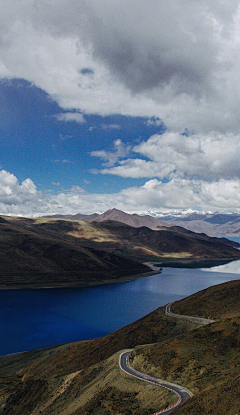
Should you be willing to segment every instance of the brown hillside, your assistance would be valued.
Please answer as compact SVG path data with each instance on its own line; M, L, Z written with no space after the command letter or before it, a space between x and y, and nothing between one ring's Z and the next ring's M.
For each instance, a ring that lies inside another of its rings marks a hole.
M176 410L175 414L189 414L194 415L197 413L212 414L210 413L226 414L235 414L239 409L240 375L239 365L240 361L240 318L236 318L223 322L219 322L193 330L176 338L164 343L138 347L134 350L133 357L133 366L139 370L152 375L156 377L165 379L185 386L193 392L195 396L186 402L183 407ZM213 401L217 407L213 410L212 405Z
M117 415L133 414L148 415L161 409L160 398L165 405L172 402L173 397L165 395L159 387L159 396L154 386L146 385L121 373L118 368L118 350L135 347L132 356L132 365L142 372L182 384L192 390L194 397L190 399L174 413L183 415L209 414L232 415L237 414L239 409L240 375L240 318L235 306L239 299L240 280L209 288L176 303L176 308L188 304L184 314L189 314L188 309L198 304L204 299L205 305L216 302L219 307L218 322L205 326L199 326L184 320L165 316L163 307L136 322L100 339L59 346L43 350L0 358L2 398L3 415L33 415L40 414L40 407L44 415L102 415ZM207 307L203 317L209 317ZM231 315L236 317L227 318Z
M214 238L179 229L171 229L153 230L147 227L136 228L119 222L109 221L96 221L90 222L50 219L46 219L42 218L33 220L22 220L11 219L15 225L22 229L27 229L39 235L51 236L58 239L67 240L83 246L91 247L106 251L134 259L143 262L167 258L199 258L197 259L217 258L228 259L240 257L240 251L230 246L230 242L223 239Z
M198 293L192 295L180 301L175 302L171 307L171 311L177 314L190 315L208 318L219 319L223 319L231 317L240 317L240 280L232 281L211 287Z
M21 226L16 226L20 221L6 221L0 223L0 283L1 287L8 286L53 286L79 285L105 282L134 274L148 272L148 268L131 260L120 257L112 253L89 247L85 247L70 240L65 240L49 234L44 235L33 231L28 225L30 221L21 222Z

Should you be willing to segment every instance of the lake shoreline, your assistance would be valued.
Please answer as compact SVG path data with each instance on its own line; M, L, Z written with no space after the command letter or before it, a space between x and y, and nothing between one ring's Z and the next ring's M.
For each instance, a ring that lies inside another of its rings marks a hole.
M112 281L102 281L101 285L78 287L47 287L48 289L39 286L32 289L6 289L0 290L1 318L1 330L2 338L0 355L6 355L42 349L51 346L97 338L115 331L137 320L172 301L176 301L213 285L240 278L240 261L236 261L236 266L232 265L234 273L228 270L219 272L199 269L194 270L181 268L175 269L166 267L160 272L151 272L139 275L133 275Z
M184 268L188 269L201 268L209 268L213 267L227 264L234 261L239 260L239 258L206 258L202 259L194 258L196 259L191 259L187 258L189 259L161 259L160 261L152 262L150 263L153 265L163 268L169 268L167 267L176 268Z
M144 278L158 274L162 271L160 270L154 270L144 273L138 274L134 274L113 279L103 280L99 281L81 282L77 284L75 282L61 285L62 284L55 284L53 283L48 285L44 284L45 285L37 284L18 284L10 286L2 285L0 283L0 290L22 290L24 289L29 290L46 289L50 289L81 288L87 288L99 286L103 285L114 284L125 282L132 281L139 279Z
M3 285L2 286L0 282L0 290L17 290L26 289L32 290L45 289L86 288L132 281L139 279L145 278L161 273L162 268L177 268L181 269L184 268L188 269L205 268L209 268L217 266L226 264L240 259L238 258L197 258L193 259L175 258L168 258L164 259L162 258L158 261L145 262L144 264L148 265L152 270L148 272L127 275L110 279L94 280L86 282L82 281L78 283L74 282L65 283L55 283L43 284L39 283ZM26 279L27 277L30 275L26 275Z

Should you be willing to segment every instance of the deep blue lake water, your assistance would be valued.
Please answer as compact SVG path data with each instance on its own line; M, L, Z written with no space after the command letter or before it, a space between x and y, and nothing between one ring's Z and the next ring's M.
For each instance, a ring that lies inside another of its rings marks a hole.
M208 269L186 269L164 268L161 274L156 275L146 278L128 282L81 289L54 289L32 290L0 290L0 355L42 348L60 343L103 336L140 318L157 308L166 304L170 301L180 299L207 287L231 280L240 279L240 261L235 261L227 265Z

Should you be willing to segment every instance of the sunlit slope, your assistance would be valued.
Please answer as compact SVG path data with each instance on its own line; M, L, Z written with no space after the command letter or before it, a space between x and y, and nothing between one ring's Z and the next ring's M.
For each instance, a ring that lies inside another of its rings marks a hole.
M219 319L223 320L228 318L240 316L240 282L238 280L225 283L208 288L174 303L171 308L171 311L177 314L188 314L208 318Z
M240 258L240 251L234 248L229 241L197 234L178 227L173 229L169 228L157 230L153 230L147 227L136 228L120 222L110 221L91 222L51 219L46 218L32 219L11 218L7 220L15 224L19 228L26 230L27 229L39 235L57 238L87 247L96 248L127 257L143 262L145 261L172 258L186 258L209 259L220 258L225 259Z
M165 316L163 306L138 321L100 339L90 340L18 355L0 358L0 370L2 394L3 415L29 415L40 414L40 408L45 415L59 414L63 415L116 414L123 415L127 413L144 415L148 415L162 409L167 403L171 403L173 398L159 389L159 394L152 385L142 385L139 381L129 378L118 370L118 351L127 348L134 348L132 355L132 365L142 372L187 386L194 393L194 397L189 400L174 413L191 415L202 414L207 415L212 413L233 415L238 413L239 405L240 377L240 312L235 306L239 299L240 281L232 281L202 291L176 303L173 311L178 312L183 305L185 314L193 313L194 304L196 304L196 315L209 316L209 311L215 311L210 304L216 304L216 323L201 327L188 321ZM203 300L202 310L199 308Z
M133 214L129 214L118 209L114 208L100 214L95 213L90 215L77 214L75 215L57 215L49 216L50 218L75 220L84 221L104 221L108 220L113 221L124 223L133 227L139 227L146 226L152 229L163 226L164 227L169 227L172 225L164 222L149 215L139 215L135 213Z

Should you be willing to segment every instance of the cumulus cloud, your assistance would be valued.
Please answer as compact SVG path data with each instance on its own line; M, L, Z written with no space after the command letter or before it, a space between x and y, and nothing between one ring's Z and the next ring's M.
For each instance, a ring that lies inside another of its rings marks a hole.
M238 107L240 95L239 76L240 63L239 54L239 31L240 15L239 0L217 0L213 2L206 0L171 0L167 2L140 0L103 1L89 0L31 0L18 2L0 0L1 9L0 24L0 77L19 77L29 80L46 91L65 109L76 109L86 113L93 113L102 115L117 114L154 117L161 119L170 128L179 131L186 127L198 131L239 131Z
M135 207L140 206L145 212L150 208L152 212L157 211L164 211L182 209L193 209L197 210L214 211L218 210L228 212L235 211L239 211L240 193L240 180L227 180L221 179L211 183L198 180L187 180L178 178L174 178L165 184L157 179L153 179L147 182L141 187L135 187L123 190L121 193L126 199L131 200Z
M132 148L132 152L138 154L138 158L129 158L122 160L120 158L126 158L126 154L119 154L118 157L111 159L115 166L106 166L99 172L106 174L118 175L122 177L143 178L157 177L162 179L169 178L173 175L183 178L198 178L207 181L214 180L236 178L240 178L239 162L240 142L240 135L214 133L202 135L198 135L194 134L189 136L173 132L166 132L161 135L157 134L152 136L146 141L142 142ZM103 158L100 151L92 155ZM106 159L108 153L104 152ZM144 156L147 160L140 158Z
M19 205L23 201L28 202L35 199L37 192L36 186L29 177L20 184L19 185L18 179L12 174L4 170L0 170L0 204L4 207L3 213L10 208L11 210L11 205Z
M118 139L114 141L114 147L113 151L104 151L106 150L93 151L89 154L94 157L98 157L100 158L104 161L103 165L107 167L111 167L112 166L121 158L126 157L129 153L131 149L131 145L126 145L119 139ZM93 174L99 172L96 170L92 170Z
M85 189L84 189L79 186L73 185L71 189L70 188L70 192L77 193L85 193Z
M3 170L0 173L0 206L3 213L19 214L57 212L66 210L73 212L102 211L114 206L136 212L140 206L159 208L204 206L225 209L239 209L239 171L240 121L239 112L240 90L239 76L240 70L240 0L169 0L165 2L157 0L68 0L0 0L0 78L22 78L43 89L63 109L55 118L60 122L85 123L84 114L96 114L104 116L114 114L146 117L146 124L160 128L163 124L168 128L163 135L157 134L133 147L120 140L115 141L112 149L103 149L92 151L91 155L102 160L102 170L92 172L135 178L146 178L146 184L139 188L130 188L113 195L90 195L77 190L77 185L68 192L49 196L39 193L30 177L20 184L15 176ZM118 124L103 124L102 128L112 130L119 128ZM69 159L59 160L54 162L70 163ZM191 134L181 135L186 128ZM60 139L68 138L60 134Z
M60 213L67 214L103 212L113 207L129 212L148 213L149 209L153 212L167 211L173 209L202 209L207 211L212 210L218 210L227 212L236 211L240 211L240 179L232 180L221 179L210 183L198 180L190 180L174 177L169 182L165 183L157 179L152 179L148 181L141 187L131 187L114 194L89 194L77 185L64 192L63 191L56 194L44 193L37 190L35 185L29 177L20 184L17 178L11 173L2 170L0 173L0 214L10 215L35 216L48 215Z

